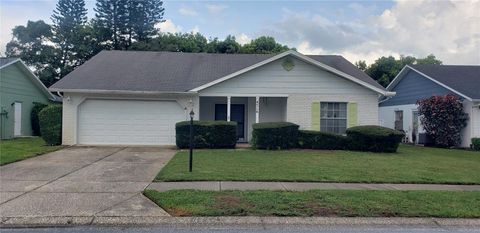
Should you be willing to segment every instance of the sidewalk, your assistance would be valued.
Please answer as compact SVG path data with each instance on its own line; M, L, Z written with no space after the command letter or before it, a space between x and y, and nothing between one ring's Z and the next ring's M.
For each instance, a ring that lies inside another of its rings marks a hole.
M480 191L480 185L455 185L433 184L386 184L352 183L318 183L296 182L244 182L222 181L199 181L197 182L155 182L150 184L147 188L162 192L170 190L187 189L192 189L216 191L229 190L273 190L292 191L321 190L339 189L342 190L425 190L448 191Z

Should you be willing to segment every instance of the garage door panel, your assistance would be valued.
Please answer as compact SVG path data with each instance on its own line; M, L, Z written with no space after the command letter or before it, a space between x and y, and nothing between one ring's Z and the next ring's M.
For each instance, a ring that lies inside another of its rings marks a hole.
M79 117L78 140L79 144L104 144L145 145L168 145L175 144L175 123L184 120L185 116L184 110L174 101L148 101L126 100L87 100L79 106Z

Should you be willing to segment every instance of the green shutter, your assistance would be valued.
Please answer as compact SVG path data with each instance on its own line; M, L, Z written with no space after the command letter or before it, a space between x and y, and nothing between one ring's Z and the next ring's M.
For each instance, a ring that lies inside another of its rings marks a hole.
M311 129L314 130L320 131L320 102L313 102L311 108Z
M347 106L348 110L348 123L347 128L348 128L352 127L357 126L358 122L358 110L357 103L352 102L347 104L349 105Z

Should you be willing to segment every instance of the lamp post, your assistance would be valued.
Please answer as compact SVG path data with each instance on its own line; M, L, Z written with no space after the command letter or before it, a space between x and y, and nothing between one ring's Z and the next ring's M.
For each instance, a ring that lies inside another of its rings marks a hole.
M194 113L193 109L192 109L189 114L190 116L190 129L189 146L189 172L192 172L193 158L193 123Z

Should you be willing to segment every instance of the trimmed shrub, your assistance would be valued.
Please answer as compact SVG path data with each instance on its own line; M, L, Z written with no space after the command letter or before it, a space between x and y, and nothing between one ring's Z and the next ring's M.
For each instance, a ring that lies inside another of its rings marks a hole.
M381 152L387 152L392 153L397 151L400 142L405 135L400 131L387 128L379 126L375 126L359 126L348 128L346 132L349 139L348 145L347 149L354 150L364 151Z
M298 142L298 130L299 126L295 124L287 122L270 122L266 123L259 123L253 124L252 143L252 147L260 149L268 149L272 150L279 149L288 149L296 147Z
M306 130L300 130L298 134L298 143L300 148L307 149L313 149L336 150L342 150L346 148L347 144L347 137L342 135L325 132Z
M475 150L480 150L480 138L472 138L471 141L472 149Z
M34 105L31 111L31 120L32 134L35 136L40 136L40 130L39 117L38 115L41 110L47 106L46 104L40 103L34 103Z
M234 148L236 144L237 139L236 132L237 124L236 122L218 121L193 121L193 136L194 148ZM190 121L184 121L176 123L176 144L178 148L189 148L190 126Z
M62 140L62 105L49 105L41 110L38 115L39 115L40 131L42 139L43 138L47 145L60 145Z

